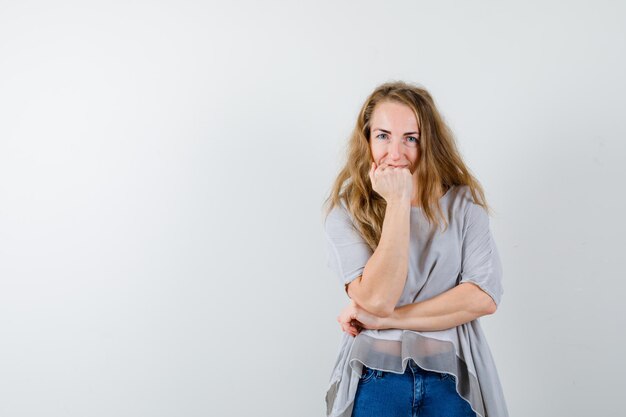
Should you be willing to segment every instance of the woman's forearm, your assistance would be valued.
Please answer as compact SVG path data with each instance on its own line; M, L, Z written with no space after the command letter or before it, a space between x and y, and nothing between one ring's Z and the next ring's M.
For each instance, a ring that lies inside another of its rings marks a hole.
M348 294L367 310L377 315L388 316L393 310L403 291L408 273L408 254L410 238L410 215L411 209L410 200L403 200L387 204L380 241L376 249L366 264L360 280L355 280L357 285L350 284Z
M448 329L471 321L477 318L494 312L492 299L478 287L471 283L462 283L447 291L427 300L398 307L390 316L381 318L381 329L389 328L422 331L435 331Z

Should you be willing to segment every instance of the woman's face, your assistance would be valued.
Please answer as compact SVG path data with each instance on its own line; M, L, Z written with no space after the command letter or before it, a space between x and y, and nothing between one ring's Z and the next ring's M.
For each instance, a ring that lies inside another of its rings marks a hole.
M386 164L391 166L406 167L413 173L416 169L419 156L419 129L415 115L410 107L396 102L385 101L377 104L373 112L370 125L370 148L376 165Z

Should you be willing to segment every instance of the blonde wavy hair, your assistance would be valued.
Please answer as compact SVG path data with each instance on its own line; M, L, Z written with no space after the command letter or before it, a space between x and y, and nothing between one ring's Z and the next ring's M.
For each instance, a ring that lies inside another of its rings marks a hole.
M401 81L394 81L379 85L366 99L361 109L354 128L347 144L347 160L337 176L329 196L325 199L326 215L342 201L351 215L358 230L370 247L375 250L380 239L386 206L384 198L374 191L368 174L373 159L370 146L370 122L376 105L387 100L406 105L412 109L415 114L420 134L419 140L420 154L417 166L418 196L420 204L430 225L443 223L446 229L448 224L439 204L440 193L444 189L448 189L453 186L468 185L475 203L490 211L485 198L483 188L464 163L459 152L452 132L445 123L428 91L422 87Z

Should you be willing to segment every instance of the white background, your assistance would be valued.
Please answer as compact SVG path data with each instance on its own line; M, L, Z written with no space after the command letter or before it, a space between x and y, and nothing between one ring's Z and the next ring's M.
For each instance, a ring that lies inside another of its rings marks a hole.
M365 97L381 82L399 79L421 84L430 91L456 135L464 159L483 185L496 213L491 222L505 271L503 302L496 314L481 319L500 375L511 416L615 416L623 414L624 278L626 111L626 6L618 1L431 2L419 1L256 2L0 1L0 416L323 416L324 397L341 334L335 317L348 301L338 280L327 268L321 206L342 161L344 146Z

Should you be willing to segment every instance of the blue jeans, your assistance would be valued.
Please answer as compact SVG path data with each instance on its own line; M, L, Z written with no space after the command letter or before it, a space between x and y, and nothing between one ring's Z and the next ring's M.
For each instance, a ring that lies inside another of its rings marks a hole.
M453 375L425 370L421 368L411 359L408 363L404 374L400 374L372 369L364 366L362 375L359 381L353 406L352 417L475 417L476 413L471 408L470 404L458 394L455 387L456 381Z

